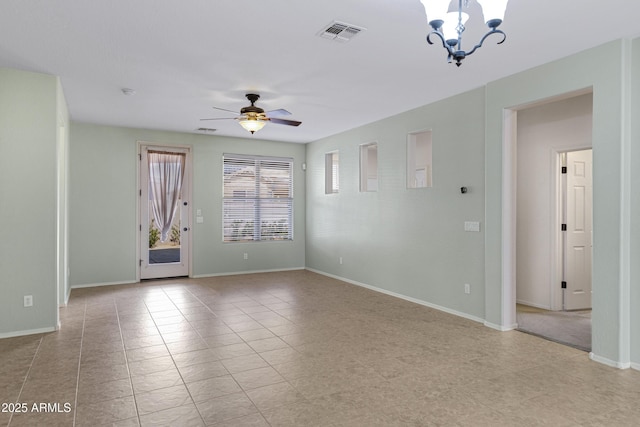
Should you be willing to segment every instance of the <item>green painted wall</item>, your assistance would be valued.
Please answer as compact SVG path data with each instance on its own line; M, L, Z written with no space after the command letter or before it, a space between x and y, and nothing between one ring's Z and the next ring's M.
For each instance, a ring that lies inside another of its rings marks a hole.
M257 139L242 139L74 123L71 127L70 172L70 286L134 282L136 278L136 261L138 257L136 238L138 220L137 208L138 141L160 144L189 145L193 150L193 191L192 210L201 209L205 223L197 224L193 218L192 233L193 276L199 276L279 269L304 268L305 226L305 175L301 167L305 157L306 145L265 141ZM223 244L221 231L222 155L226 152L232 153L294 157L294 235L294 242L270 242L231 244ZM245 252L249 254L249 260L242 259Z
M57 305L56 282L56 180L57 78L52 76L0 68L0 222L3 226L0 244L0 337L42 330L52 330L56 325ZM33 307L23 308L24 295L33 295Z
M309 144L307 150L307 267L313 269L433 304L472 317L484 319L484 88L460 95ZM406 189L407 139L409 132L432 129L433 145L432 188ZM379 191L359 193L359 144L378 142L378 173ZM340 193L325 194L324 161L325 153L339 150ZM479 221L481 232L464 232L464 221ZM471 284L471 294L464 294L464 283ZM460 190L465 185L469 190L464 196Z
M629 363L628 344L628 307L620 302L629 289L624 280L625 258L624 236L630 232L622 220L624 206L623 201L629 190L622 185L622 178L626 172L622 158L625 141L624 126L626 89L623 79L628 41L616 41L491 83L487 84L486 135L486 215L487 219L486 270L486 304L487 322L503 325L502 300L505 294L502 279L502 159L503 153L502 140L503 110L589 87L593 87L593 185L594 203L593 222L594 226L593 245L593 354L603 361Z
M309 144L307 151L308 174L307 201L307 266L312 269L435 305L479 320L498 328L511 328L516 319L503 309L516 290L505 288L503 264L503 155L503 115L506 110L593 88L593 131L594 171L593 358L623 367L640 360L640 329L631 325L640 325L640 292L638 263L640 203L635 189L640 185L640 174L632 166L639 157L638 149L639 125L631 120L640 113L639 79L632 72L640 61L638 41L620 40L490 83L485 87ZM405 189L405 141L408 132L432 128L434 144L433 188L415 191ZM376 193L358 193L358 145L373 141L379 142L380 190ZM340 152L340 194L324 195L324 154L335 150ZM464 233L464 220L481 221L481 233ZM470 187L470 193L461 197L458 188L464 185ZM463 294L463 283L471 283L471 295Z

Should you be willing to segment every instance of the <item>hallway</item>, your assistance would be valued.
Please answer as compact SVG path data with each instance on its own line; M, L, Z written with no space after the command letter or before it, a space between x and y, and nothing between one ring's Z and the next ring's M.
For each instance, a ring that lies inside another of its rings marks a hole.
M516 307L517 315L518 330L585 351L591 352L591 310L563 311L550 311L524 305L518 303Z

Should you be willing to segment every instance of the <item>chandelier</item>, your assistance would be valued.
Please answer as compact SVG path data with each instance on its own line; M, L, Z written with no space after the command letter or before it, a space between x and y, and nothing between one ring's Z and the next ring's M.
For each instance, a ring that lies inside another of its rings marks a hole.
M461 65L462 60L473 53L482 46L486 38L493 34L498 34L503 37L497 44L504 43L507 34L497 28L503 21L508 0L475 0L481 5L486 25L490 29L471 50L465 52L462 48L462 37L469 15L462 11L463 7L468 7L469 0L458 0L458 11L449 12L449 6L452 0L420 0L424 6L429 24L433 30L427 36L427 43L433 44L432 37L438 37L441 41L443 46L448 52L448 62L455 60L457 67Z

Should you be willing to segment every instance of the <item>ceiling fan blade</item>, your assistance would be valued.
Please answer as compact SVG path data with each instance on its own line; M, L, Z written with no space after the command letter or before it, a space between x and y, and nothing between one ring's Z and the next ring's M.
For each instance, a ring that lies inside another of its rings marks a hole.
M221 120L232 120L237 119L234 117L231 117L227 118L207 118L199 119L202 121Z
M218 110L230 112L236 114L238 114L238 112L236 111L226 109L218 107L211 107Z
M284 109L276 109L278 110L274 110L268 111L265 113L267 117L272 117L287 116L292 114L288 111Z
M274 118L270 118L269 120L274 123L279 124L281 124L291 126L298 126L302 123L299 121L290 120Z

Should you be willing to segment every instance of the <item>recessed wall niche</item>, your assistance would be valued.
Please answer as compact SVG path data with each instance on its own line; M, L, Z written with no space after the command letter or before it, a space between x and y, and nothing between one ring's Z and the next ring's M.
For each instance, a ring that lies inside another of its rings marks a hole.
M378 144L375 142L360 145L360 192L374 192L378 190Z
M419 188L432 187L432 130L426 130L417 132L409 133L407 140L407 188Z
M325 194L331 194L339 192L339 152L337 151L325 153Z

